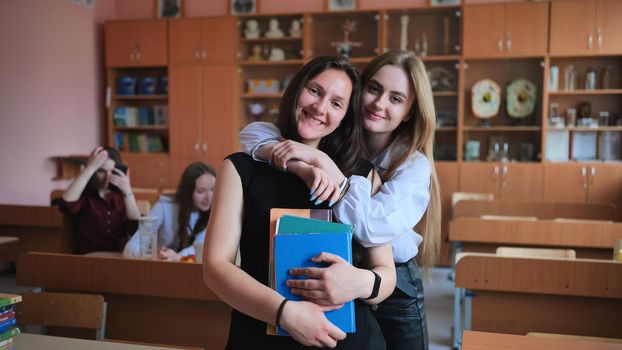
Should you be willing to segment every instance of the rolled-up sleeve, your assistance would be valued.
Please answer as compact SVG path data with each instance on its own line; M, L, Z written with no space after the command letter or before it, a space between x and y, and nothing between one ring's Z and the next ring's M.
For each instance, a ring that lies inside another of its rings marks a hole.
M240 142L242 147L242 151L247 154L252 156L254 160L266 161L259 158L254 154L260 146L270 142L277 142L281 136L278 128L274 124L266 122L253 122L242 129L239 134Z
M397 168L393 176L381 186L380 191L371 197L371 184L366 178L359 176L353 176L350 180L350 188L342 200L334 208L334 213L340 222L354 225L354 234L357 240L365 247L378 246L392 241L402 234L413 233L412 229L421 219L428 205L430 196L429 192L431 168L428 159L419 152L410 157Z

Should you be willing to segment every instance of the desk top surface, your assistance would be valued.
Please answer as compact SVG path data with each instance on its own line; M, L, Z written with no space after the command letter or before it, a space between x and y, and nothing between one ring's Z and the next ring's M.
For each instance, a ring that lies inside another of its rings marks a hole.
M19 239L18 237L6 236L0 236L0 247L11 243L17 242Z
M80 350L84 349L95 350L118 350L122 349L127 350L170 350L174 348L155 346L150 346L102 341L78 339L43 335L38 334L22 333L15 337L13 342L2 349L7 350L23 350L30 349L61 350Z
M543 349L554 350L622 350L622 344L586 341L582 340L573 340L554 338L536 337L495 333L464 331L461 350L496 350L500 349L511 350L539 350Z

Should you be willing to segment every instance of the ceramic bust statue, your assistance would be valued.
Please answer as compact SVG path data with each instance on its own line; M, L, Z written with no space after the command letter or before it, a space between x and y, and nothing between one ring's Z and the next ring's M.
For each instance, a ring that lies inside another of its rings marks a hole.
M283 31L279 28L279 23L277 19L276 18L272 18L269 22L269 30L265 33L265 37L270 38L280 38L284 36L284 35Z
M259 25L257 21L252 19L251 19L247 21L246 22L246 28L244 32L245 34L245 38L250 39L255 39L259 37L259 33L260 33L259 29Z
M300 20L294 19L293 21L292 19L291 25L289 29L290 36L293 37L301 37L302 35L302 31L301 24Z

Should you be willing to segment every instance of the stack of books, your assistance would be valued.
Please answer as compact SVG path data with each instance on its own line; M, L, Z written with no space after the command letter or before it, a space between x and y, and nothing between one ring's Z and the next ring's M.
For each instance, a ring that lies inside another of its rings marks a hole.
M287 279L297 279L302 277L291 276L288 271L292 268L305 267L325 267L313 262L311 258L323 252L335 254L352 264L352 226L344 224L330 222L331 216L331 211L326 209L293 209L273 208L270 214L270 240L269 285L287 299L295 301L302 300L299 296L292 294L286 284ZM324 313L327 319L346 333L352 333L356 332L354 305L353 301L348 301L342 308ZM288 335L286 331L268 324L267 334L284 336Z
M22 297L19 295L0 293L0 347L13 342L13 338L20 333L20 331L16 324L14 305L15 304L22 301Z

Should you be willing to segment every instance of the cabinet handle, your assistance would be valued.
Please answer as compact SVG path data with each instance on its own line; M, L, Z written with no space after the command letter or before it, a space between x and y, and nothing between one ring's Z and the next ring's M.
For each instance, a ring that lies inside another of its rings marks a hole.
M583 179L582 189L587 190L587 170L585 166L582 166L581 171L581 175Z
M503 50L503 41L501 37L499 37L498 42L498 47L497 47L499 52L502 52Z
M202 151L207 151L208 147L207 143L203 143L202 146Z
M200 54L199 51L195 51L195 55L194 55L196 59L200 58Z
M506 32L506 48L507 52L510 52L511 50L511 45L512 47L510 32L508 32L510 31Z
M195 143L194 147L195 151L199 151L200 147L199 143L197 143L199 142Z
M506 181L508 173L508 169L507 165L503 165L502 168L502 181L501 185L502 187L506 187Z
M206 51L202 51L201 54L201 56L204 60L207 56Z
M140 56L140 52L137 52L135 56L136 58L136 60L140 60L141 54Z
M589 34L588 35L588 49L591 50L592 50L593 44L593 37L591 33Z
M591 166L590 186L591 185L595 184L594 183L594 179L596 174L596 168L593 166Z
M498 165L494 165L493 170L491 174L491 179L493 183L496 182L497 176L498 178L499 171L499 167Z
M129 58L131 59L129 60L134 60L134 53L130 53Z
M601 28L597 28L597 48L600 49L601 49L602 45L602 30Z

